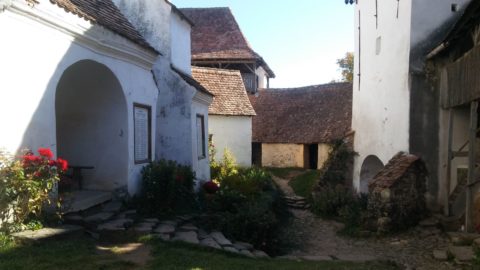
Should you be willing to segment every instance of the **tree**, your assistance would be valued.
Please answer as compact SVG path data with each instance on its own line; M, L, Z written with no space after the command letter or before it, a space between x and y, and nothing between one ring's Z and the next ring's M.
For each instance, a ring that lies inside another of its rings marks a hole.
M337 63L341 71L342 77L342 81L347 82L353 82L354 61L354 54L351 52L347 52L343 58L337 59Z

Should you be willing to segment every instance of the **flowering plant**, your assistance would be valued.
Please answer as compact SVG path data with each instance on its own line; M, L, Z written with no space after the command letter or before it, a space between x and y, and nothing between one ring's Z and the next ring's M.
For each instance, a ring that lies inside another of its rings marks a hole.
M217 192L219 189L219 185L213 181L207 181L209 182L205 182L202 186L205 192L209 194L213 194Z
M31 215L39 216L45 203L51 204L50 194L60 179L60 174L64 173L68 168L68 162L60 158L54 160L52 151L47 148L38 148L38 155L34 155L31 151L26 151L22 156L14 158L0 151L1 158L0 175L0 220L2 224L12 223L21 224Z

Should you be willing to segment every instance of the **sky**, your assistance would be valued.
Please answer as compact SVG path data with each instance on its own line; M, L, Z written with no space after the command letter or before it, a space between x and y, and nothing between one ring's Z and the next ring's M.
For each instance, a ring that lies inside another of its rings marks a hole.
M253 49L260 54L276 74L276 78L270 80L270 87L277 88L298 87L317 84L328 83L341 77L336 60L343 57L347 51L354 51L354 40L353 5L345 5L344 0L189 0L170 0L178 7L230 7L240 27Z

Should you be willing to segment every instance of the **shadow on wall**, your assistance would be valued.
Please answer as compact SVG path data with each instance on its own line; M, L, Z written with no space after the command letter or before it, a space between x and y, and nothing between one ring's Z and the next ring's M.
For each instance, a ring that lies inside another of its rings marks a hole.
M40 71L43 77L36 77L35 80L42 83L20 85L32 87L28 91L35 92L34 96L25 96L11 101L20 104L25 97L35 99L37 107L29 111L30 120L24 126L22 139L18 151L27 148L35 151L39 147L50 147L58 156L68 160L71 165L78 166L91 166L95 169L84 170L83 189L112 190L128 186L129 134L127 101L120 82L114 74L106 65L101 63L111 61L106 57L101 56L62 37L57 33L47 33L54 38L46 43L47 37L39 41L40 53L50 54L46 60L43 56L32 56L30 67L32 71L36 69L50 69L50 73ZM62 50L46 49L50 42L58 42ZM19 36L32 31L27 29L23 32L19 31ZM84 35L89 34L89 29ZM44 31L49 32L50 28Z
M368 186L371 182L375 175L384 168L384 165L380 159L376 156L372 155L366 157L362 164L360 175L360 192L365 194L369 192Z

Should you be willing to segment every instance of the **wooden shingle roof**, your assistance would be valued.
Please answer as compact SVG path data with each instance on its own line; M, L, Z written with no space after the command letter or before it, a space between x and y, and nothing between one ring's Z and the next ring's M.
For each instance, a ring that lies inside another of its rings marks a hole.
M257 114L253 119L253 134L252 141L262 143L298 143L302 144L319 143L328 143L336 139L342 139L351 129L352 107L352 83L333 83L331 84L317 85L297 88L279 89L261 89L257 95L249 95L250 100Z
M192 61L206 60L213 61L254 61L264 68L272 79L276 76L260 55L253 50L242 32L234 16L228 7L219 7L217 8L184 8L180 9L194 24L191 35L192 47Z
M100 25L118 34L143 47L150 50L157 52L143 37L120 11L111 0L50 0L50 2L62 8L67 12L70 12L95 24Z
M247 116L252 116L256 114L249 100L240 72L235 70L229 70L198 67L192 67L192 74L193 78L214 95L213 101L209 108L209 114L216 115Z

